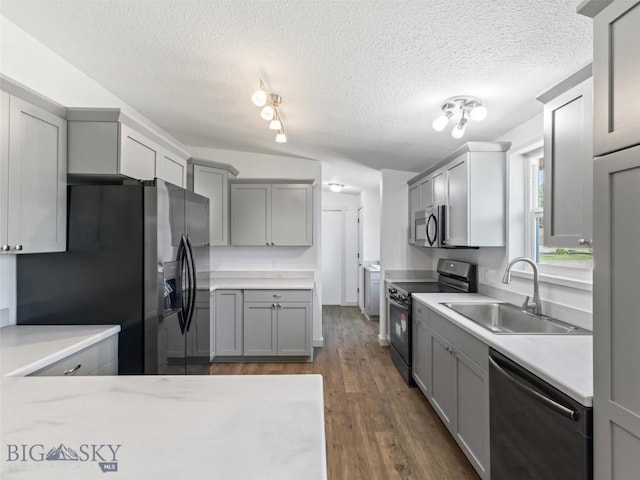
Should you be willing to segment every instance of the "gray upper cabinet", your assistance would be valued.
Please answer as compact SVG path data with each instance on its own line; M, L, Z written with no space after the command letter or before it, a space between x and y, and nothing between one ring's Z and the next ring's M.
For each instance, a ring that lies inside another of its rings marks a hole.
M150 180L160 178L179 186L185 186L186 160L189 154L155 132L124 114L120 109L97 109L73 108L67 109L68 131L68 174L89 177L119 177L123 176L138 180Z
M423 208L421 202L421 190L419 184L416 184L409 187L409 223L410 227L409 236L409 244L415 244L415 213Z
M506 150L510 147L509 143L472 143L464 147L462 153L447 164L445 168L445 193L447 213L444 243L448 246L496 247L505 245L506 201Z
M545 103L544 110L544 172L545 176L544 207L544 244L553 247L574 247L590 245L592 237L593 148L593 109L592 105L593 87L592 79L588 78L564 91ZM590 75L591 67L587 66L584 75Z
M615 1L596 16L594 20L594 53L593 57L594 79L594 154L598 156L632 146L640 144L640 77L640 1Z
M231 185L231 209L230 221L231 227L231 245L238 246L309 246L313 244L313 187L311 181L276 182L249 180L232 180Z
M271 188L270 184L241 184L231 183L231 213L230 217L231 231L231 245L238 246L268 246L271 242Z
M0 103L1 116L0 167L0 245L3 253L33 253L66 251L66 220L67 124L64 118L64 108L54 105L46 109L3 91ZM31 97L41 105L46 104L45 100L30 93Z
M160 149L157 170L157 177L185 189L187 185L187 161L184 159L179 157L166 149Z
M437 171L432 174L432 203L444 203L446 200L445 190L446 186L445 177L445 171L442 169Z
M238 171L230 165L214 163L205 160L189 159L189 188L195 192L209 198L210 232L209 236L210 246L224 246L229 245L229 181L236 178Z

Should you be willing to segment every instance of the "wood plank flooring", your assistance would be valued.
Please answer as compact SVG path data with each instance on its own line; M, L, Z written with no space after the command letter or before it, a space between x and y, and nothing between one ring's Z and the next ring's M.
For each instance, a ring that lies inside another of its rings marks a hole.
M314 363L291 363L263 364L252 363L212 364L211 374L293 374L320 373L324 380L324 391L328 470L330 480L390 480L400 479L423 480L458 480L479 478L418 388L408 388L391 362L388 347L381 347L377 342L378 323L371 322L361 315L357 307L325 307L323 309L323 332L325 347L315 349Z

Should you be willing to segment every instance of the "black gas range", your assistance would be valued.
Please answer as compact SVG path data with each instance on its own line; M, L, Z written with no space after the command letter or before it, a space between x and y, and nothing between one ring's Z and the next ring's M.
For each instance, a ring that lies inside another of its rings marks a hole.
M477 266L471 263L446 259L439 259L437 271L439 275L437 281L427 282L393 282L389 284L387 291L387 298L389 305L390 351L392 360L408 385L413 386L412 370L411 366L412 358L412 323L411 319L412 301L411 294L416 293L477 293Z

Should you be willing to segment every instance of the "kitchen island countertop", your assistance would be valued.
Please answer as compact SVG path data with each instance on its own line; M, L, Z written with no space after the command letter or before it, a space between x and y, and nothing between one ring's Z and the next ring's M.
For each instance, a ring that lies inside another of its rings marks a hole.
M2 457L0 477L7 480L65 479L164 480L186 479L195 480L323 480L327 479L322 380L321 375L244 375L240 376L186 376L45 377L2 378Z

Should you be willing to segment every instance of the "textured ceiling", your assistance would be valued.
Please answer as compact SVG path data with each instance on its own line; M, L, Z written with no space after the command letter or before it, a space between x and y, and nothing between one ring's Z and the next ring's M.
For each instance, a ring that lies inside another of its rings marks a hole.
M325 160L332 177L353 162L376 169L387 168L420 171L452 152L458 146L469 140L491 140L541 111L535 96L591 60L591 20L574 13L579 0L498 0L314 1L310 0L154 1L1 1L0 13L99 82L186 145L241 150ZM437 133L430 126L444 98L465 93L482 98L490 113L484 123L470 122L463 140L453 140L448 131ZM281 113L289 143L277 144L249 97L262 77L270 91L282 95Z

